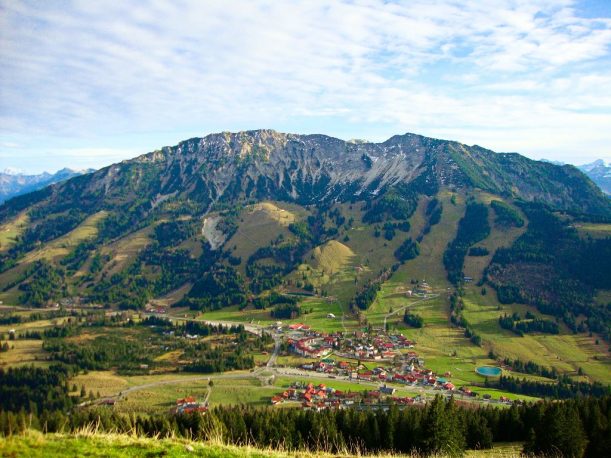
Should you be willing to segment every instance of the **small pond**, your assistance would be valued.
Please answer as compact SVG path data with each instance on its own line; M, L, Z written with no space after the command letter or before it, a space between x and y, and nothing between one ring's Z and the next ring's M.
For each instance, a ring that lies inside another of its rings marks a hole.
M481 366L476 369L477 373L483 376L490 377L499 377L502 373L502 372L501 368L497 367L489 366Z

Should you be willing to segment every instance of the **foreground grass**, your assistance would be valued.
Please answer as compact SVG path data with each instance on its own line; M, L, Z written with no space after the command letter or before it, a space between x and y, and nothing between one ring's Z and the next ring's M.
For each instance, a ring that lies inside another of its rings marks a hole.
M210 443L198 442L174 438L143 438L130 435L110 434L101 434L90 431L70 435L64 434L42 434L32 430L23 435L0 439L0 456L13 458L26 457L101 457L152 457L156 456L173 457L233 457L237 458L248 457L268 457L272 458L293 457L307 457L356 456L352 453L333 455L317 452L289 452L267 449L259 449L248 446L237 447L214 442ZM485 451L467 451L466 457L520 457L521 444L497 444L494 449ZM382 454L377 457L398 457L407 455L398 455Z

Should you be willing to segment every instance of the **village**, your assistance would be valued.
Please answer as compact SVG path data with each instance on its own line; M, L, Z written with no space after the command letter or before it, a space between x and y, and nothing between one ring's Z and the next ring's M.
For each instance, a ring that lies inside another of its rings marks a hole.
M423 404L425 399L421 396L407 397L395 397L396 389L385 385L376 390L362 391L364 392L343 391L321 384L315 385L311 383L305 385L300 382L295 382L286 390L271 398L271 404L276 405L284 403L297 403L305 410L315 410L336 409L353 407L362 408L383 408L392 404L401 405Z
M423 402L423 396L405 397L396 396L396 389L388 385L390 383L439 391L448 395L458 392L463 396L474 397L478 395L468 388L457 389L451 381L451 371L440 375L425 367L425 362L414 349L417 343L400 334L387 333L383 331L367 332L363 331L323 333L312 330L309 326L299 323L291 324L285 330L280 323L276 323L275 328L276 332L285 334L288 351L296 355L317 360L299 364L296 369L307 372L318 373L332 379L336 378L357 384L361 382L380 385L378 389L356 392L337 390L322 384L317 386L313 384L295 383L288 389L270 398L273 406L287 402L298 402L303 409L314 409L345 408L351 406L366 408L373 406L406 405ZM500 402L510 402L507 398Z

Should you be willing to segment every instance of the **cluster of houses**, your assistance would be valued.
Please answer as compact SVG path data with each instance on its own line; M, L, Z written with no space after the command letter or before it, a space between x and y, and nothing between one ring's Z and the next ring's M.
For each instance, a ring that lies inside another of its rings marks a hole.
M163 315L163 314L167 314L167 308L162 306L155 305L148 302L145 306L145 312L150 313L160 314Z
M295 324L288 328L293 331L302 331L287 339L290 350L301 356L315 358L321 358L332 352L344 357L367 361L389 361L398 356L403 356L400 350L413 348L416 343L399 334L387 334L382 332L374 335L364 332L358 331L350 333L342 333L324 334L315 332L303 327L305 325Z
M449 379L451 373L447 372L442 376L437 376L433 371L414 364L418 360L417 355L410 356L411 352L406 354L406 358L411 358L411 362L404 365L384 367L380 366L373 369L367 369L360 365L346 361L336 361L331 358L324 358L319 361L303 364L300 367L305 370L335 375L361 381L386 383L387 382L416 386L416 385L450 391L454 391L456 387Z
M315 385L311 383L306 385L299 383L294 383L285 391L276 395L271 398L271 405L277 405L286 402L293 402L300 403L302 409L313 410L337 409L357 406L364 407L383 404L410 405L424 401L420 396L412 397L401 397L395 396L396 389L383 385L378 390L374 390L359 392L343 391L328 387L323 384Z
M334 345L337 348L336 353L346 357L367 361L393 360L396 356L401 356L401 350L414 348L415 343L404 336L400 334L388 334L383 332L379 332L374 335L364 332L357 331L348 335L332 336Z
M170 412L176 414L187 414L197 412L202 413L207 412L208 408L206 404L197 401L197 399L191 396L190 396L176 400L176 405L172 408Z

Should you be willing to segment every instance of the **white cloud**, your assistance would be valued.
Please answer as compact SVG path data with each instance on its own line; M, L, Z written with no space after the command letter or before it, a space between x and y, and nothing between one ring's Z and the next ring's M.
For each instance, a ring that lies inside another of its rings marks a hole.
M572 0L510 0L488 1L324 2L185 1L36 3L0 0L0 132L12 138L81 138L84 148L63 148L89 157L112 156L106 149L94 149L99 138L117 138L150 131L207 133L211 125L233 130L236 126L270 127L287 126L299 133L303 119L328 119L328 133L352 131L349 137L370 137L369 133L415 131L439 137L443 134L497 148L569 154L587 143L592 154L609 155L611 115L610 60L611 18L583 18Z

